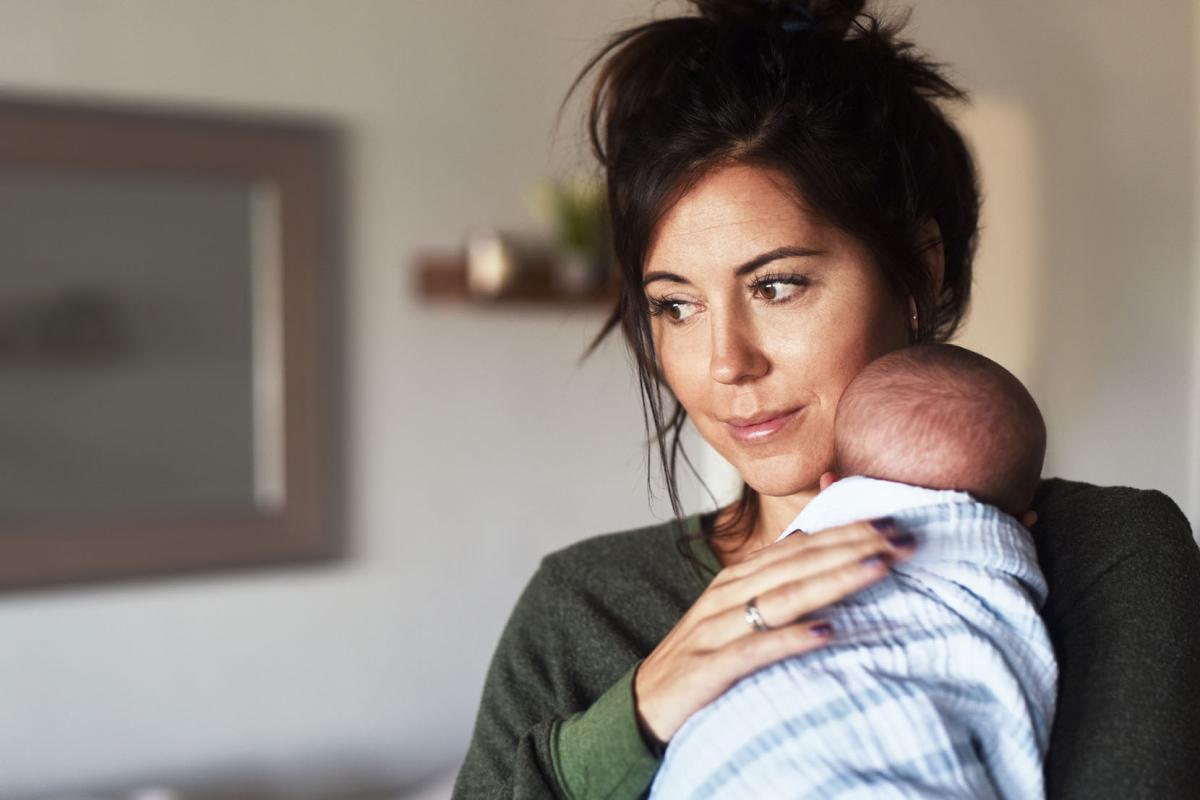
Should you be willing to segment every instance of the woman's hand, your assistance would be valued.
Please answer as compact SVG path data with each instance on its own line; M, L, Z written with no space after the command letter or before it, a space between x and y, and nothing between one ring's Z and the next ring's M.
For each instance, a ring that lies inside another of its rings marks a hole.
M891 562L909 556L915 545L914 537L897 530L890 517L829 528L811 535L796 533L757 551L740 562L724 568L683 617L638 668L634 680L637 714L645 730L665 744L690 715L713 700L740 678L776 661L821 647L836 633L820 620L794 621L872 584L888 574ZM756 631L746 622L745 607L754 597L762 619L772 630Z

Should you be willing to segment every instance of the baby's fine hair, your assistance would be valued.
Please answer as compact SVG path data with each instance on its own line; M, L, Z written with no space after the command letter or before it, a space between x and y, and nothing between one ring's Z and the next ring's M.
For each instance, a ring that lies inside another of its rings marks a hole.
M860 475L936 488L967 491L983 502L991 503L1014 516L1030 508L1041 474L1046 446L1046 430L1042 416L1032 396L1015 376L992 360L960 346L948 344L918 344L890 352L867 365L847 387L840 400L835 423L838 471L846 475Z

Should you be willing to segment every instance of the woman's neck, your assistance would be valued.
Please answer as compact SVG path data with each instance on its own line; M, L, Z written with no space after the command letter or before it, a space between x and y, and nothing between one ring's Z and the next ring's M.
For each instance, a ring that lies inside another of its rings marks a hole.
M773 543L818 492L817 486L791 495L777 497L757 495L758 513L754 517L754 528L747 537L744 532L748 520L743 520L739 529L729 536L713 540L713 549L723 567L737 563L753 552ZM737 502L720 510L715 523L719 529L730 525L738 504Z

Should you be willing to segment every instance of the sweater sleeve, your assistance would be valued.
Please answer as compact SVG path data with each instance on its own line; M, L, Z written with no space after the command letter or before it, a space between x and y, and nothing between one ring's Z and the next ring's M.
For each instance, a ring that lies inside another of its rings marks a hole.
M1045 546L1045 566L1052 589L1046 616L1060 665L1059 698L1046 766L1047 796L1053 798L1185 797L1200 784L1200 659L1200 555L1186 519L1175 503L1163 493L1117 487L1079 494L1050 510L1043 522L1058 533Z
M632 679L637 663L623 665L624 672L602 694L588 702L587 692L572 673L570 654L583 633L570 588L555 579L553 561L544 559L518 600L502 634L488 671L470 745L454 787L452 798L567 798L579 800L595 797L636 798L646 790L660 762L641 737L634 710Z
M637 668L636 664L587 710L566 720L552 739L552 755L559 784L565 795L575 800L591 798L635 798L641 796L651 783L660 763L661 749L647 742L637 722L632 684Z

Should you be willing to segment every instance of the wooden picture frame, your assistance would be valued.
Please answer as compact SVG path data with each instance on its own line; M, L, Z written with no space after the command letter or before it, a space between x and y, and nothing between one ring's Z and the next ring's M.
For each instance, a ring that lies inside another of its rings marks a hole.
M338 504L337 391L333 371L337 282L334 274L338 135L332 124L318 120L161 109L8 96L0 99L0 170L42 170L65 175L143 175L171 181L233 181L270 189L278 235L272 239L274 275L259 288L269 293L271 304L254 305L254 364L274 377L262 393L255 382L254 404L265 393L276 416L255 416L255 436L275 437L272 451L277 459L273 502L174 509L136 509L95 517L12 518L0 509L0 590L237 567L330 559L342 553ZM176 408L181 425L187 422L188 408Z

